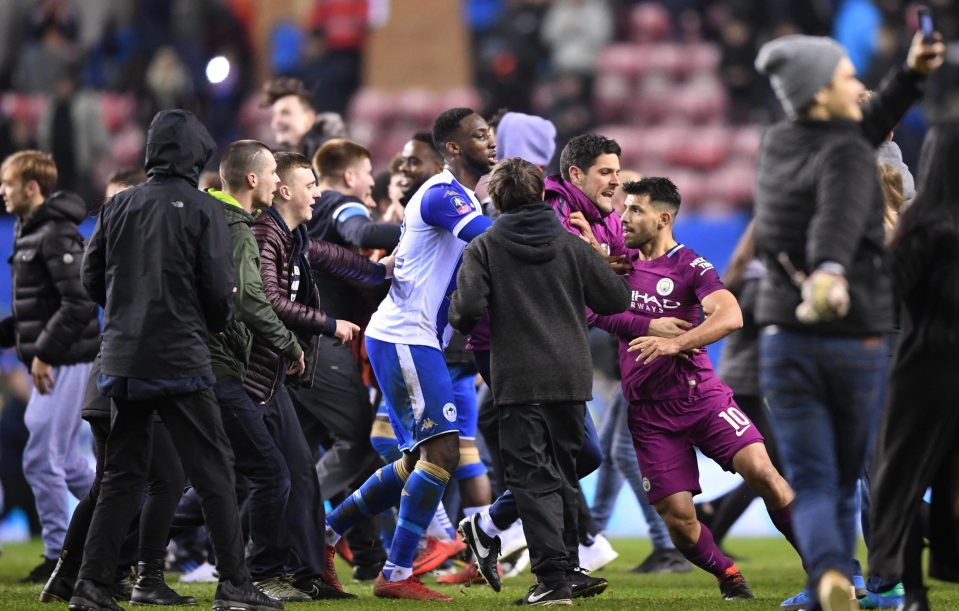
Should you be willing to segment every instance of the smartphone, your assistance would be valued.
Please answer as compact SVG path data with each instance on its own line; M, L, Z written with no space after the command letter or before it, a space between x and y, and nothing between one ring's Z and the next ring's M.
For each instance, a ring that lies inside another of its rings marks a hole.
M928 6L918 6L917 12L919 27L922 32L925 41L930 43L933 39L934 27L932 15Z

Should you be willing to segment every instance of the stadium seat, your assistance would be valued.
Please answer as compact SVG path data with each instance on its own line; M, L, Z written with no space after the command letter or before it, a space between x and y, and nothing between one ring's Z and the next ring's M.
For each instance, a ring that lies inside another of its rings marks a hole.
M729 149L729 132L719 124L705 127L688 130L683 136L673 139L673 144L668 153L671 162L681 166L700 169L706 169L715 168L725 162Z
M635 6L631 11L628 19L629 35L632 40L639 42L655 42L664 40L670 35L672 27L670 12L660 3L645 2Z

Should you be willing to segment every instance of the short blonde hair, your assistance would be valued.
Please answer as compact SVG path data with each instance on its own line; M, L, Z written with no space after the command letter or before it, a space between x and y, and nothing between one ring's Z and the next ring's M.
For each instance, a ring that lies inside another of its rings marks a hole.
M37 150L25 150L13 154L6 158L0 166L0 176L10 171L20 181L24 183L36 181L39 187L41 195L46 198L55 190L58 180L58 175L56 166L51 155Z

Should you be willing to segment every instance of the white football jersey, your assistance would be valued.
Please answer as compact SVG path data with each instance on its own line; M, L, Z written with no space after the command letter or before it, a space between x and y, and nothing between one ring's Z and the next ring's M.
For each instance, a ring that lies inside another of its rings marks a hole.
M401 238L398 246L391 290L374 314L366 330L366 335L378 340L401 344L430 346L442 350L449 341L452 331L448 324L448 311L451 293L455 290L456 276L468 238L460 238L461 232L477 218L469 233L472 237L490 225L491 221L482 215L480 203L473 192L459 183L447 168L420 186L407 205Z

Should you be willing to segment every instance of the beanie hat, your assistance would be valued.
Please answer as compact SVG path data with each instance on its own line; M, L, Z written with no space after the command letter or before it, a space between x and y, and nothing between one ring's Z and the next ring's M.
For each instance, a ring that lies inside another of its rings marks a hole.
M799 113L809 105L816 93L829 84L840 60L846 56L845 49L832 38L801 35L790 35L775 39L762 46L755 62L755 67L761 73L769 77L773 89L787 114L792 118L796 118Z
M514 157L519 157L535 165L547 166L554 156L556 145L556 128L552 122L541 117L508 111L501 119L496 129L497 151L498 160Z

